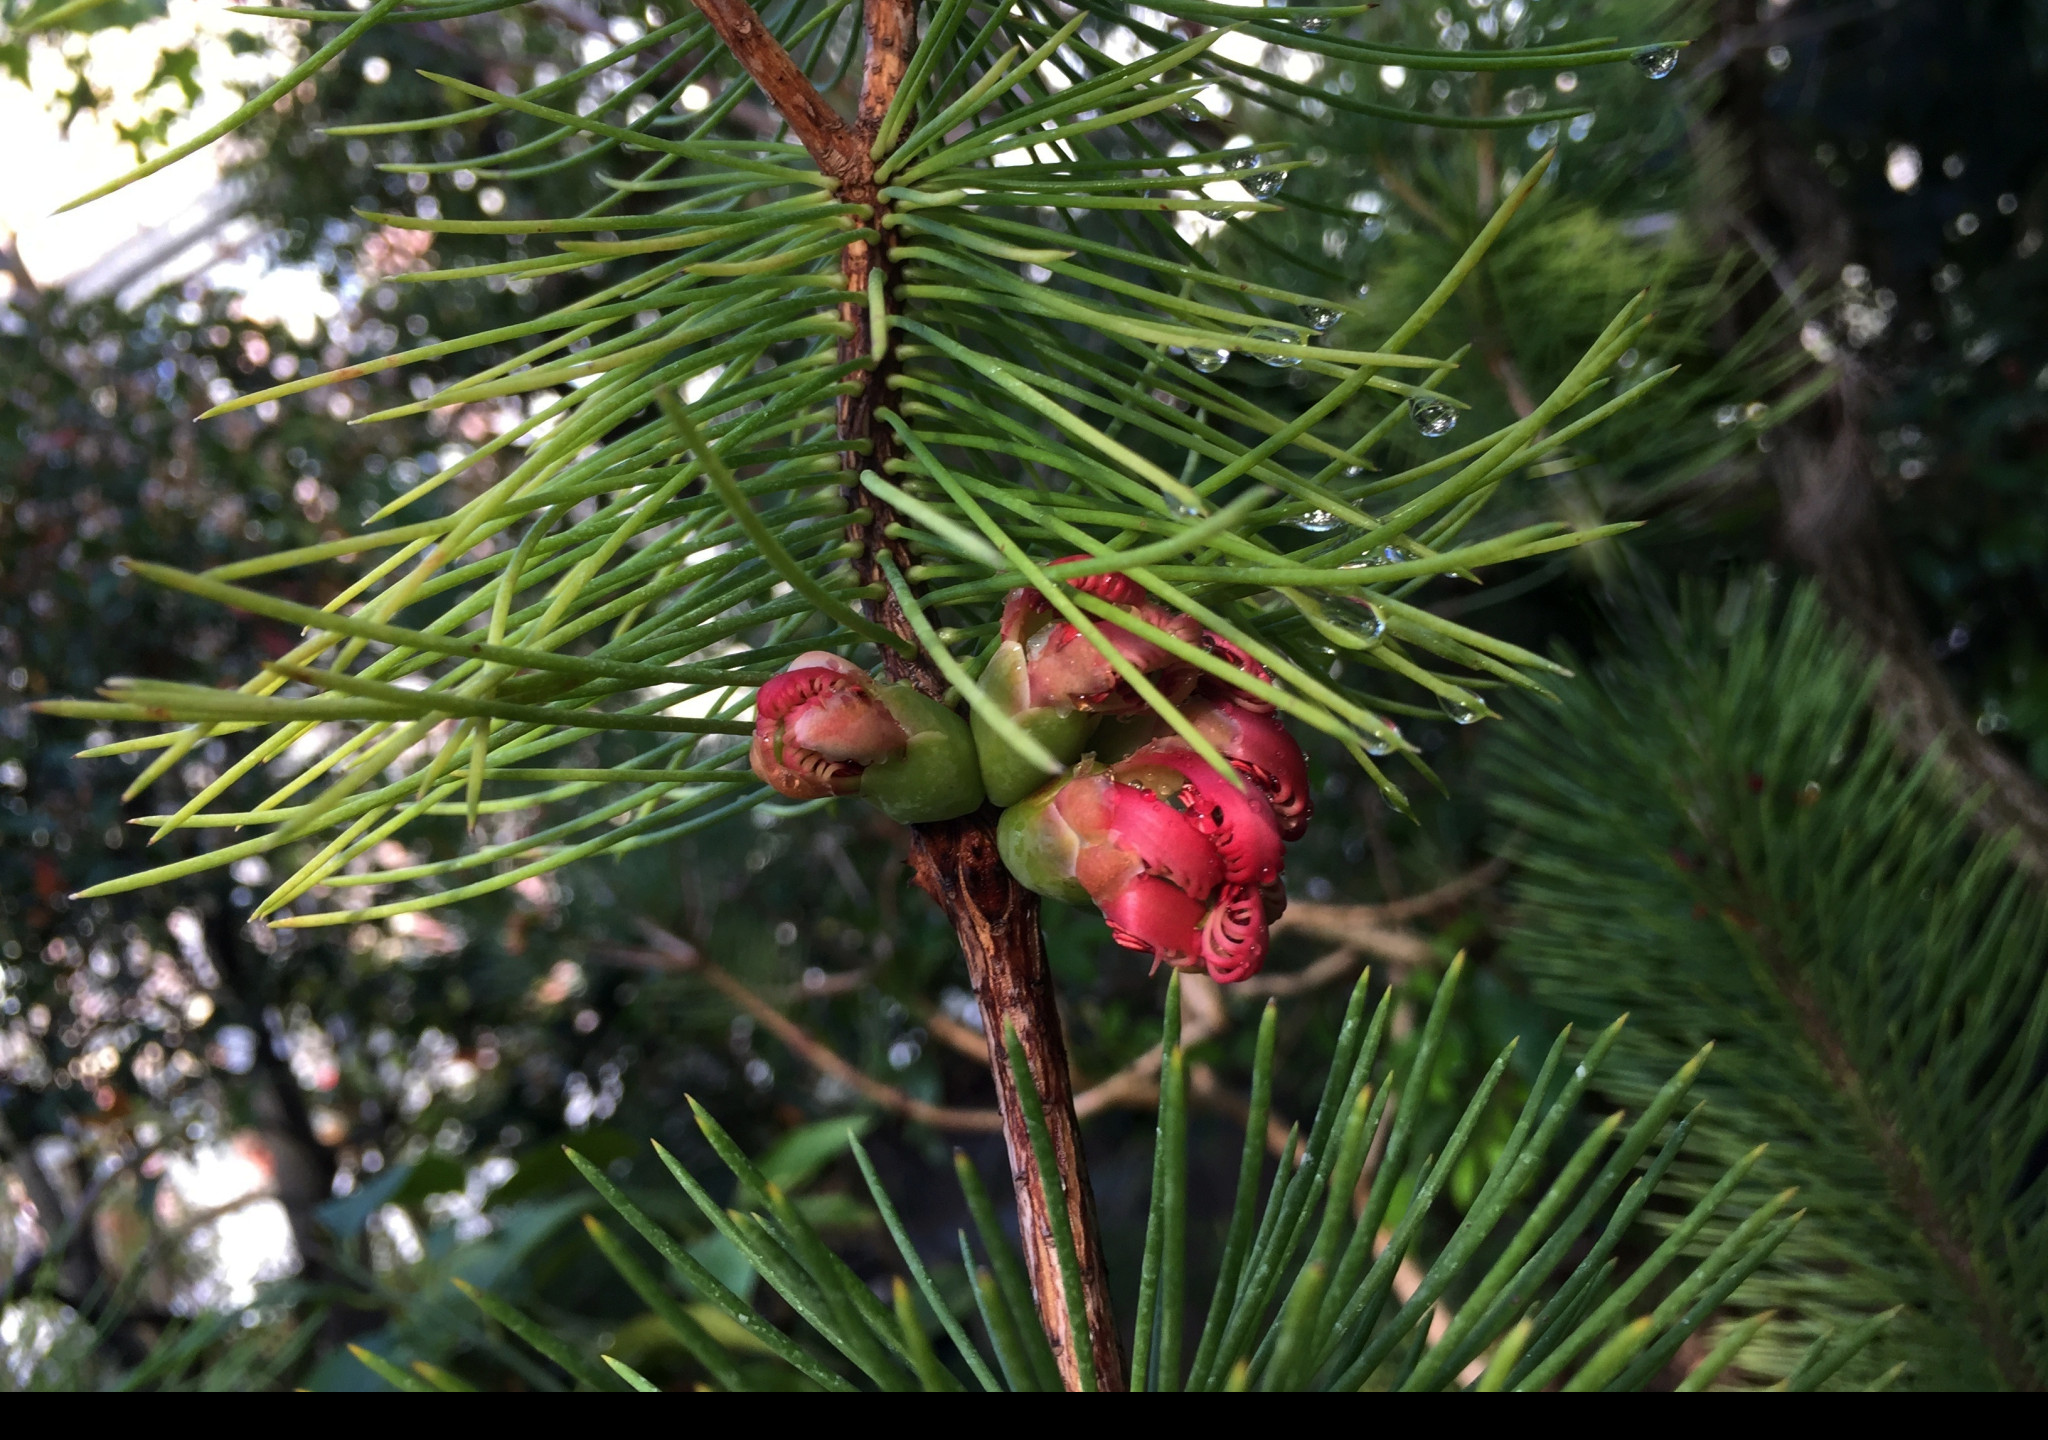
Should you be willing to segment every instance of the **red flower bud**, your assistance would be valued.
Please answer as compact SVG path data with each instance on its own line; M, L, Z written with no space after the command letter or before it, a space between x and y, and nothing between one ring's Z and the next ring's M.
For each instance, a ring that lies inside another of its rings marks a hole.
M830 652L807 652L759 689L750 761L757 776L780 793L795 800L859 794L864 768L905 751L909 734L876 696L874 682L862 668Z
M1018 642L1023 648L1027 686L1023 702L1026 708L1055 707L1105 714L1132 713L1147 706L1119 676L1106 655L1055 612L1038 591L1022 587L1006 599L1000 630L1002 640ZM1193 692L1196 673L1157 645L1109 621L1097 619L1096 626L1113 650L1153 681L1174 704ZM1148 600L1141 588L1122 574L1105 574L1067 582L1083 592L1108 600L1151 626L1192 644L1201 637L1201 628L1194 620Z
M830 652L807 652L760 688L750 760L756 775L778 792L795 800L859 794L902 823L926 823L967 814L982 805L984 793L968 727L957 714L906 684L880 684L857 666Z
M1202 969L1221 982L1254 975L1263 964L1270 918L1285 901L1278 885L1283 849L1277 822L1262 792L1253 785L1239 791L1187 749L1147 747L1129 760L1105 770L1083 767L1083 773L1045 788L1005 812L998 833L1000 852L1020 882L1042 894L1073 901L1086 897L1101 909L1118 944L1177 967Z

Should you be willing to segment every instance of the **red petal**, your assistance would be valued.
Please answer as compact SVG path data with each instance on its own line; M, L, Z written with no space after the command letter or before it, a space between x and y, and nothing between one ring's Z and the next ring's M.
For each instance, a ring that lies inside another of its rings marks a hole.
M1200 641L1202 648L1259 681L1272 684L1272 675L1266 667L1233 642L1211 631L1203 630ZM1241 688L1204 672L1201 684L1202 692L1217 700L1232 703L1248 711L1270 714L1274 706Z
M1262 970L1268 942L1268 928L1263 899L1257 888L1229 885L1203 922L1199 955L1203 968L1214 981L1227 984L1244 980Z
M1230 745L1222 748L1235 767L1258 784L1268 797L1285 840L1297 840L1305 831L1314 810L1305 754L1281 721L1273 715L1233 702L1214 702L1213 709L1236 730Z
M999 626L1000 637L1006 640L1022 640L1033 628L1032 622L1050 608L1036 589L1021 587L1010 592L1006 598Z
M1147 596L1144 588L1120 572L1110 572L1102 574L1080 577L1066 581L1075 588L1121 606L1130 606L1143 602ZM1054 564L1087 560L1095 557L1074 554Z
M1297 840L1306 830L1313 808L1305 755L1279 718L1232 701L1198 698L1184 706L1183 713L1238 772L1256 784L1267 797L1284 840ZM1165 733L1150 743L1160 749L1186 749L1185 742L1175 735Z
M755 736L750 747L750 764L757 777L781 794L791 799L806 800L859 793L862 767L829 760L784 742L777 727L776 733Z
M1116 943L1125 948L1147 952L1169 964L1186 965L1197 955L1201 942L1200 928L1206 907L1166 880L1152 876L1137 876L1113 894L1098 900Z
M1147 789L1120 783L1110 791L1110 837L1113 843L1137 856L1146 872L1169 880L1196 899L1207 899L1224 879L1224 867L1215 847L1190 821L1188 816Z
M1139 751L1125 766L1144 764L1167 767L1181 774L1186 782L1179 797L1196 829L1209 838L1222 861L1226 881L1257 886L1278 878L1283 864L1282 839L1275 816L1263 793L1253 787L1239 790L1190 750L1154 746Z

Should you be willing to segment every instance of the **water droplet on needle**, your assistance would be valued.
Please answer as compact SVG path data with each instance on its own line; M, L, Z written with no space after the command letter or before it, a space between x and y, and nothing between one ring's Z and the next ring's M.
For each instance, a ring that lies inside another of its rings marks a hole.
M1345 522L1332 512L1324 509L1314 509L1289 519L1289 523L1296 528L1312 534L1326 534L1341 528Z
M1324 616L1328 623L1368 644L1376 644L1384 638L1387 628L1385 618L1379 610L1368 602L1347 600L1331 608Z
M1633 56L1633 63L1644 76L1651 80L1662 80L1670 76L1677 68L1679 53L1678 48L1666 46L1640 51Z
M1304 337L1292 330L1278 326L1263 326L1251 332L1251 338L1264 341L1293 344L1302 343ZM1302 356L1286 353L1251 352L1254 358L1269 366L1277 368L1291 368L1302 364Z
M1266 199L1279 192L1286 182L1287 171L1268 167L1265 156L1258 152L1246 152L1228 162L1228 169L1236 174L1239 184L1255 199Z
M1410 399L1409 406L1411 418L1417 429L1424 437L1434 439L1448 435L1457 425L1457 412L1451 405L1439 400L1419 396Z

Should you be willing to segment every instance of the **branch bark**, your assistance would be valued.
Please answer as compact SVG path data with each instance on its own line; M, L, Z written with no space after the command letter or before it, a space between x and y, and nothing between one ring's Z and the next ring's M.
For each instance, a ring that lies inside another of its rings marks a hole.
M917 828L913 860L920 883L948 915L964 954L981 1009L1015 1189L1020 1231L1039 1312L1068 1389L1080 1385L1076 1346L1088 1345L1100 1389L1124 1389L1123 1366L1069 1076L1068 1060L1039 928L1037 898L1013 881L996 850L993 812ZM824 173L836 179L839 200L870 206L869 226L879 231L885 219L869 151L902 82L916 38L916 0L864 0L863 25L867 48L855 120L850 124L833 110L745 0L694 0L713 28L779 111ZM859 487L862 469L884 472L891 455L891 431L877 420L894 367L886 351L877 355L868 296L874 286L889 309L891 280L884 244L859 240L842 250L841 362L863 362L857 392L840 397L837 426L848 511L870 516L848 527L860 550L853 563L865 585L881 581L879 557L887 552L906 573L913 562L906 546L888 534L895 518L887 506ZM1059 1175L1039 1177L1001 1039L1007 1024L1017 1033L1044 1106ZM1073 1335L1048 1218L1055 1203L1065 1205L1076 1242L1088 1334ZM911 682L933 697L944 695L945 683L927 657L913 648L909 655L884 651L889 678ZM913 631L888 587L866 605L872 618L915 645Z
M835 112L746 0L695 0L698 9L749 75L789 123L792 131L826 173L844 180L866 161L865 146L859 143L847 122Z
M1079 1388L1078 1344L1089 1345L1099 1389L1124 1390L1123 1358L1115 1327L1091 1184L1081 1144L1065 1044L1040 931L1038 898L1015 882L996 853L994 829L985 814L919 828L914 858L918 880L952 917L978 1001L1016 1194L1019 1226L1038 1309L1067 1388ZM1017 1034L1042 1101L1059 1174L1039 1176L1002 1038L1007 1025ZM1049 1216L1053 1203L1065 1205L1080 1267L1088 1334L1076 1337L1071 1330Z

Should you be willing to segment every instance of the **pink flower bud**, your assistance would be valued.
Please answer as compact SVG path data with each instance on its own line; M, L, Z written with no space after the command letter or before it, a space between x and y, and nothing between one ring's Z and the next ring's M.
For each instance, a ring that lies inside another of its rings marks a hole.
M1073 901L1085 896L1101 909L1117 943L1176 967L1201 969L1222 982L1255 975L1264 962L1269 921L1285 903L1279 880L1283 856L1279 825L1261 790L1249 784L1241 791L1186 748L1147 747L1128 760L1103 770L1084 763L1082 774L1044 788L1005 812L997 835L1004 859L1021 883L1042 894Z
M1053 707L1105 714L1133 713L1147 705L1119 676L1106 655L1056 612L1036 589L1020 588L1007 597L1000 628L1001 638L1022 645L1027 683L1023 704L1026 708ZM1113 650L1151 680L1175 704L1192 692L1197 674L1159 646L1109 621L1096 619L1097 628ZM1153 627L1192 644L1200 639L1202 629L1194 620L1148 600L1142 588L1123 575L1111 573L1068 581L1074 588L1111 602Z
M795 800L859 794L866 767L902 753L908 747L909 735L876 694L874 682L862 668L830 652L807 652L759 689L750 761L757 776L780 793Z
M907 824L932 823L970 813L983 805L984 791L969 726L957 713L906 683L880 683L849 661L829 652L808 652L763 686L757 696L755 730L749 756L756 775L780 793L798 800L859 794L894 819Z

